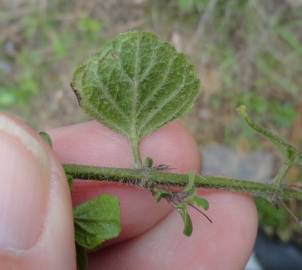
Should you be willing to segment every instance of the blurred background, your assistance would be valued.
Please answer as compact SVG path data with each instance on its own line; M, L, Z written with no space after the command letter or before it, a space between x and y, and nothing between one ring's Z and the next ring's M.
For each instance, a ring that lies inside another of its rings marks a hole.
M269 143L261 138L242 122L236 114L236 107L240 104L246 104L253 118L262 124L275 130L293 144L302 150L302 0L272 0L268 1L256 0L153 0L51 0L0 0L0 109L14 113L21 116L38 130L79 122L88 118L79 109L69 85L73 71L85 59L96 52L107 41L119 33L134 29L154 31L162 38L173 43L178 50L187 53L198 70L202 84L202 93L193 112L186 118L186 122L199 143L204 162L203 167L204 173L249 178L261 181L269 181L273 176L280 163L280 159ZM280 239L285 243L295 242L301 251L301 234L284 209L273 209L260 200L256 202L259 209L262 232L271 239ZM301 168L293 168L288 175L288 180L292 183L301 179ZM298 217L302 213L297 202L291 202L290 207Z

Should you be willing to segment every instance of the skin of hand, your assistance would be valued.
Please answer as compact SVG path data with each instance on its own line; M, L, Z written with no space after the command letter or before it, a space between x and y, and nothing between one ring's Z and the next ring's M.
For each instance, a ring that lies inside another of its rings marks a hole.
M73 187L71 196L61 163L72 163L102 166L131 167L132 157L128 141L120 135L93 121L47 131L53 140L53 150L41 139L37 133L17 118L4 114L0 114L0 163L2 175L0 182L0 269L47 270L76 270L72 215L72 206L103 193L108 193L118 196L121 202L122 231L120 237L108 243L100 250L89 256L90 270L106 269L110 270L167 269L184 270L242 270L251 254L257 230L257 218L255 206L250 197L236 193L203 190L199 193L209 201L210 207L206 214L213 220L212 224L195 211L190 209L193 225L193 235L188 238L182 234L183 226L181 218L166 202L156 203L150 192L127 185L108 183L76 181ZM142 157L152 157L156 164L168 164L176 172L200 172L200 159L196 144L188 132L179 121L175 121L163 127L143 140L141 147Z

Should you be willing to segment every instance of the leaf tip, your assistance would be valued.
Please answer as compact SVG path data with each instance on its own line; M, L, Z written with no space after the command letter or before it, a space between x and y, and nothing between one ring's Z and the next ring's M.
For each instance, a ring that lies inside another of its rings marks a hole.
M41 131L40 133L39 131L39 134L46 143L52 148L53 145L52 142L50 135L46 132L45 131Z

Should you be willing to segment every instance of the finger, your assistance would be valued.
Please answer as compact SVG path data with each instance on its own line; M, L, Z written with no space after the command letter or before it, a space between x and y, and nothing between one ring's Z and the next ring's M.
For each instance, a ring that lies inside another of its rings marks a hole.
M99 166L132 167L133 163L131 149L128 140L94 121L61 128L49 131L53 141L54 149L62 163L69 163L86 164ZM125 185L113 184L94 182L82 182L75 183L73 190L73 197L75 204L96 196L102 193L109 193L118 196L121 202L121 210L122 232L119 240L124 240L140 234L146 231L152 227L160 220L167 215L171 208L164 202L156 203L150 192ZM160 129L144 139L141 145L142 158L149 156L154 159L156 164L169 164L176 172L193 171L199 171L200 164L200 160L196 145L194 141L186 129L178 122L173 122Z
M15 118L4 114L0 114L0 169L1 173L0 184L0 269L15 269L34 270L47 269L51 270L60 269L75 270L75 253L70 194L65 177L59 164L54 158L49 148L35 132Z
M212 192L205 195L210 201L210 209L209 214L214 221L212 225L200 220L200 216L193 213L194 237L184 239L181 233L183 224L180 219L174 212L165 219L154 216L147 206L154 204L154 200L144 195L138 196L142 191L123 186L109 185L98 186L96 192L92 183L86 186L88 190L86 198L102 191L99 190L106 187L108 192L112 192L119 195L122 200L122 215L123 223L129 222L128 233L126 229L126 237L138 235L143 231L150 229L146 234L120 245L116 245L111 248L103 250L93 256L92 269L120 269L121 265L126 269L135 269L139 268L152 269L156 267L162 269L181 269L185 265L190 266L190 269L196 269L192 263L196 265L209 265L217 268L205 267L205 269L241 269L251 251L255 236L256 228L256 214L254 204L245 196L228 193ZM105 128L94 123L87 123L54 131L54 138L57 143L57 151L61 159L66 162L77 163L83 163L102 166L115 166L126 167L132 165L130 147L124 139ZM190 168L197 168L199 163L198 158L189 159L190 157L198 156L195 145L190 136L183 136L186 132L183 128L179 130L175 129L178 124L173 123L147 138L144 143L149 145L149 151L153 151L151 158L154 154L160 162L168 164L175 163L180 172ZM165 254L172 247L179 247L182 253L173 252L170 260L157 260L158 253ZM148 227L144 222L151 216L154 223ZM79 187L79 199L83 199L83 193L84 187ZM166 159L175 158L172 162L163 159L164 154ZM223 256L223 260L217 260L217 255ZM161 149L168 146L175 150ZM212 246L207 253L207 245ZM154 141L149 139L156 135ZM146 250L145 254L139 250ZM179 141L179 137L185 139ZM167 240L163 245L163 239ZM163 268L163 261L166 268ZM158 246L155 241L159 241ZM159 224L155 225L160 220Z
M242 270L244 267L251 253L256 236L257 220L255 206L247 196L223 192L212 192L204 195L209 202L210 208L207 213L214 222L210 223L197 212L193 209L190 211L193 225L193 233L191 237L186 237L181 233L183 228L182 221L178 214L174 211L145 234L126 242L103 249L92 255L89 263L91 270L100 270L104 269L117 270L122 268L124 270L150 270L157 269L166 270L170 269L177 270L181 270L185 269L190 270L200 269L223 270Z

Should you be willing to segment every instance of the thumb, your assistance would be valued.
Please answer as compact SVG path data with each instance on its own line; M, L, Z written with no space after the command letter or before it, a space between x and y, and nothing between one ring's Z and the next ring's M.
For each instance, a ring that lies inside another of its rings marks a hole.
M34 131L13 117L0 113L0 120L0 245L0 269L13 269L34 270L46 269L51 270L60 269L75 270L75 253L71 201L67 183L61 166L55 159L50 149Z

